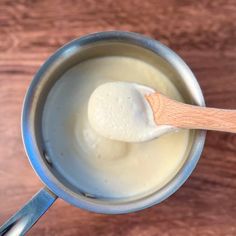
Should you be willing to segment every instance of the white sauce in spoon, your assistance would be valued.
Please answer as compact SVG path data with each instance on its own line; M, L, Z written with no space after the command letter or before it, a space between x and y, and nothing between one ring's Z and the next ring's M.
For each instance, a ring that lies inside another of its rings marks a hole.
M129 142L138 142L150 140L163 134L174 128L170 126L156 126L153 116L153 112L148 102L145 97L145 95L156 92L154 90L148 87L134 83L122 82L109 82L101 85L95 89L90 98L88 106L88 119L93 129L103 136L110 139Z

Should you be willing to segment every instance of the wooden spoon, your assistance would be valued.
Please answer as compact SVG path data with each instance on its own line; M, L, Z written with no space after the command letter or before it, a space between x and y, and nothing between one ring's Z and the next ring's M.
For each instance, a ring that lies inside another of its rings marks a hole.
M145 96L151 107L153 111L155 121L157 125L170 125L178 128L195 129L202 129L207 130L222 131L236 133L236 110L231 110L210 108L202 107L191 105L186 104L172 100L159 93L153 93Z

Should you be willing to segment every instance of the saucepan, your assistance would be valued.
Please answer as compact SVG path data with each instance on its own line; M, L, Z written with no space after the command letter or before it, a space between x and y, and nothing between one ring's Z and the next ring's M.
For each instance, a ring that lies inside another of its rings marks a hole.
M135 33L115 31L109 32L101 32L88 35L70 42L59 49L44 63L34 77L27 92L24 102L22 114L22 134L24 147L32 167L45 186L27 203L0 228L0 235L24 235L41 216L42 216L58 197L75 206L89 211L106 214L117 214L135 212L161 202L175 192L186 180L190 175L195 167L200 157L204 145L205 137L205 131L192 131L192 141L188 149L188 155L184 164L177 174L162 188L145 196L118 200L112 199L100 199L85 193L68 181L56 168L53 163L46 157L42 135L42 112L48 93L60 76L73 66L81 62L90 58L115 55L133 57L140 59L155 66L168 76L176 86L188 103L201 106L205 106L203 94L195 77L189 68L181 58L170 49L157 41Z

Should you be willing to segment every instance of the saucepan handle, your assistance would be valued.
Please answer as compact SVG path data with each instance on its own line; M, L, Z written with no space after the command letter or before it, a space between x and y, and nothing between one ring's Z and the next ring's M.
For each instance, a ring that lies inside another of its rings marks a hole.
M28 202L14 215L6 222L0 227L0 235L13 236L24 235L37 221L48 209L54 202L57 198L57 196L44 186L39 192L34 195L32 199Z

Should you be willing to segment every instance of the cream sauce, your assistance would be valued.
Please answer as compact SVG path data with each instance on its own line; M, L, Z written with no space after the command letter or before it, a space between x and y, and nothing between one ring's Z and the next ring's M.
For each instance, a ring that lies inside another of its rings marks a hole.
M186 130L181 130L177 132L167 134L157 139L140 143L129 143L108 139L98 134L90 125L88 118L88 102L91 95L96 88L100 85L109 82L121 81L142 84L162 93L176 100L182 101L181 96L176 88L164 74L152 66L140 60L132 58L115 56L91 59L83 62L68 70L55 84L48 95L43 113L42 128L43 126L43 137L45 144L47 154L56 169L71 183L79 189L91 195L104 198L123 198L144 195L154 191L162 187L174 177L183 164L188 154L189 135L190 131Z

